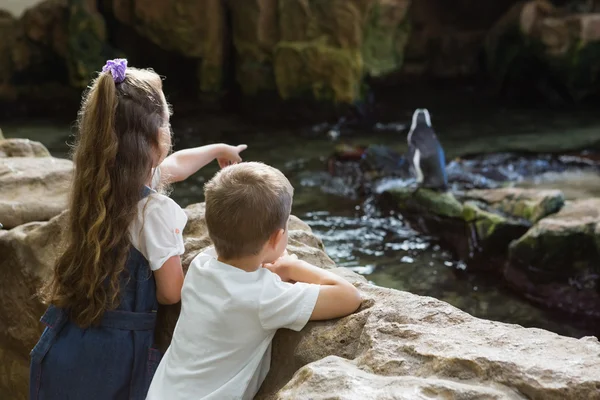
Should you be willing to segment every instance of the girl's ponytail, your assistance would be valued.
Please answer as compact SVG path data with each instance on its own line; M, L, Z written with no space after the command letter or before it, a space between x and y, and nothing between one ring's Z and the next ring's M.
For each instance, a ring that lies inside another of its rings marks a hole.
M110 60L85 94L78 116L78 131L73 158L75 167L69 207L68 227L65 231L66 246L64 252L57 260L52 278L41 291L45 302L68 310L73 321L83 327L98 323L106 310L115 308L119 303L120 286L130 245L128 229L136 214L141 189L149 178L153 155L158 147L158 133L168 120L168 108L162 94L161 79L152 71L127 68L125 60Z

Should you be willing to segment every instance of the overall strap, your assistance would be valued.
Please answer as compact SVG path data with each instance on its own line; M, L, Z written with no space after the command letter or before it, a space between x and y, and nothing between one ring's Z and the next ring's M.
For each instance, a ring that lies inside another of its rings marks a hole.
M154 330L156 324L157 316L157 312L152 312L146 313L115 310L105 312L99 326L108 328L137 331L141 331Z
M148 196L154 191L147 186L145 184L142 189L141 196L142 199L147 197Z

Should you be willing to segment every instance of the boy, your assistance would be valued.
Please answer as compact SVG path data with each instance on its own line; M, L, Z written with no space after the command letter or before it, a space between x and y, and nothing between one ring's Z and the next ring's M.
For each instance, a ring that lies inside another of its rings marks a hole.
M260 387L270 367L271 342L278 328L285 328L300 331L309 320L320 320L346 316L360 307L361 299L357 289L341 277L297 259L285 252L288 239L287 223L291 212L293 189L289 181L279 170L258 162L245 162L222 169L205 185L206 223L214 247L198 255L191 263L182 290L182 308L171 343L154 376L147 399L203 399L252 399Z

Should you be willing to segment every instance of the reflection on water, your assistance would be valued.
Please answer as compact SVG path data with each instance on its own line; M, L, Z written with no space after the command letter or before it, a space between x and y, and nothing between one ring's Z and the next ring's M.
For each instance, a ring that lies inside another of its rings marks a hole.
M339 264L364 275L375 284L441 299L478 317L552 330L559 333L578 337L590 333L532 306L493 281L469 273L464 264L455 260L431 238L421 236L411 229L396 215L382 215L368 200L365 204L357 195L356 183L347 176L331 177L327 172L326 160L332 150L332 141L325 136L308 138L291 129L270 129L233 121L227 116L203 116L204 121L173 120L175 150L213 142L246 143L250 146L243 154L245 160L260 160L279 168L289 177L296 190L292 212L305 220L323 241L330 256ZM545 115L495 114L487 118L481 115L467 121L452 115L436 111L433 125L443 126L441 138L447 153L452 158L465 153L487 153L509 149L537 148L535 143L544 143L540 148L552 147L547 138L561 138L567 126L579 127L572 138L578 135L591 143L599 139L590 137L589 132L596 131L600 121L593 125L588 118L555 120L551 125ZM586 196L600 196L600 179L595 172L564 172L545 174L517 183L521 186L560 188L571 198ZM68 153L67 141L70 130L68 124L54 124L43 120L35 124L28 121L1 126L6 137L25 137L43 142L55 156L66 157ZM391 145L402 153L405 148L405 133L401 133L411 113L406 111L406 120L384 122L370 130L353 134L352 140L358 143ZM175 185L172 197L183 207L203 200L202 185L218 170L214 163L186 181ZM519 129L507 130L518 125L515 120L524 123ZM568 144L562 143L554 147L563 148ZM516 132L524 136L509 136ZM499 123L490 124L490 119Z

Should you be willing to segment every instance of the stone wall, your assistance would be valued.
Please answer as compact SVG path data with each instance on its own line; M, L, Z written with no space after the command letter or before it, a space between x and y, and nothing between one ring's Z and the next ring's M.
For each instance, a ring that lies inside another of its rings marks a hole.
M560 9L547 1L496 0L491 2L464 0L452 4L439 0L251 0L247 1L193 0L140 0L104 1L100 10L96 2L87 0L44 0L18 18L0 11L0 32L5 39L0 44L0 100L40 96L51 84L82 90L108 57L127 56L133 65L158 68L161 74L182 79L181 87L193 85L197 94L206 93L219 96L234 89L247 97L269 94L283 100L301 99L332 104L353 104L363 99L368 89L365 82L391 83L438 79L470 79L481 76L504 93L529 81L524 87L550 98L579 100L598 92L598 15L593 7L573 8L582 0L573 0ZM161 62L165 58L178 58L178 62Z

